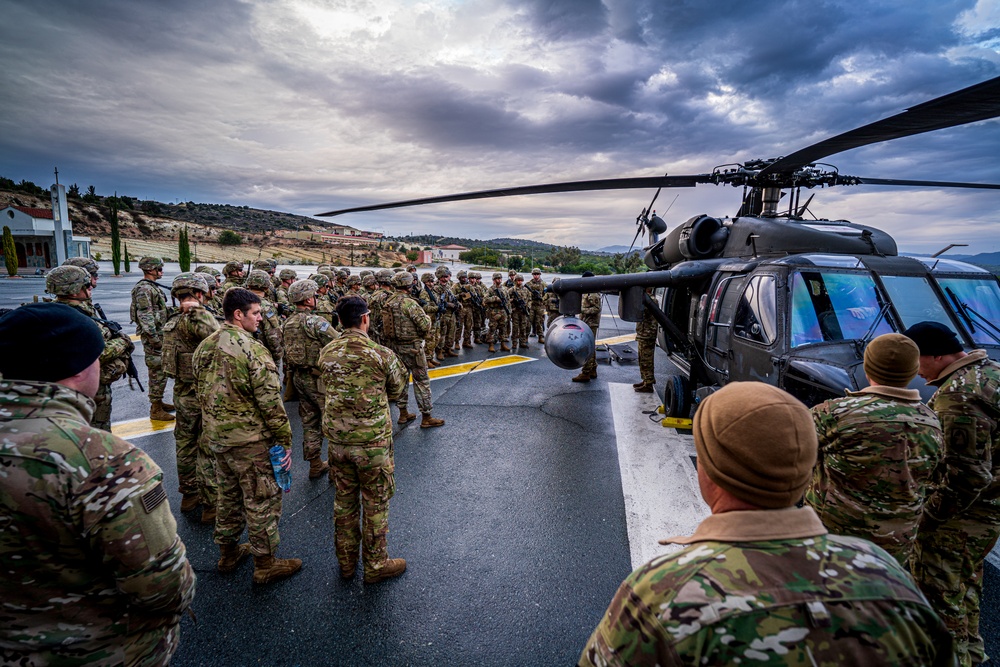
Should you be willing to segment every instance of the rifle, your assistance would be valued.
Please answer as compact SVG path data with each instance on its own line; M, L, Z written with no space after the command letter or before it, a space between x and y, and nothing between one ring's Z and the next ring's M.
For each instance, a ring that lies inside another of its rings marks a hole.
M93 307L99 316L98 321L104 324L119 336L124 337L131 343L131 339L124 333L120 324L107 318L100 304L93 303ZM126 374L129 378L129 384L131 388L132 379L137 383L141 391L145 394L145 390L139 378L138 370L130 353L129 355Z
M429 297L430 302L436 304L438 307L437 314L439 316L443 314L446 308L446 303L443 297L440 299L437 298L434 292L430 289L429 285L425 283L424 288Z
M523 299L517 293L516 289L511 291L511 297L514 304L518 309L526 315L530 316L530 312L527 305Z
M512 314L508 303L505 297L503 292L500 288L496 286L492 288L495 292L495 293L499 298L503 309L510 319Z
M481 316L485 318L485 308L481 297L473 291L471 294L471 300L474 306Z

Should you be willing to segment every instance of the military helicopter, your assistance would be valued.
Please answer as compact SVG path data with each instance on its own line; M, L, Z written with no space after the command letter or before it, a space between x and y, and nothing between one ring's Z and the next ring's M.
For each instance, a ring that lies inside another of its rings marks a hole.
M734 217L693 216L664 236L669 225L647 207L638 215L636 238L645 231L649 240L643 251L647 273L560 280L552 289L560 295L560 312L569 317L580 312L583 292L617 293L620 318L637 323L648 308L660 325L659 343L679 372L668 377L662 394L666 416L685 417L706 396L730 381L755 380L782 387L810 406L868 385L862 366L864 348L873 337L932 319L953 328L967 348L986 348L992 358L1000 358L1000 283L992 273L974 265L938 257L899 256L894 238L879 229L843 220L804 219L813 197L802 203L801 190L834 185L877 185L1000 189L1000 184L870 178L845 175L817 160L854 148L1000 116L1000 76L916 106L901 113L827 139L783 157L720 166L704 174L579 181L471 192L350 208L319 214L325 216L443 202L557 192L650 188L693 187L700 184L730 185L744 188L741 207ZM579 368L592 348L579 351L580 321L566 316L554 322L546 336L546 355L561 367ZM911 386L929 396L929 390L918 377ZM657 287L658 302L646 291Z

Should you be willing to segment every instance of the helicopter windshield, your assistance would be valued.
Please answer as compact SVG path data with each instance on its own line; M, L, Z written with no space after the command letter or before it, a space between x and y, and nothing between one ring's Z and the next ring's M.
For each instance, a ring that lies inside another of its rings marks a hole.
M792 276L791 347L827 341L862 339L878 321L872 336L893 332L892 326L885 317L878 317L884 303L870 274L820 271L796 271Z
M931 286L928 278L923 276L896 276L883 274L881 278L891 300L901 320L901 325L904 329L923 321L933 321L942 324L955 332L955 326L949 316L948 311Z
M996 328L1000 320L1000 287L993 278L938 278L938 282L948 296L947 302L950 309L957 314L969 330L974 343L996 345L1000 340L1000 329Z

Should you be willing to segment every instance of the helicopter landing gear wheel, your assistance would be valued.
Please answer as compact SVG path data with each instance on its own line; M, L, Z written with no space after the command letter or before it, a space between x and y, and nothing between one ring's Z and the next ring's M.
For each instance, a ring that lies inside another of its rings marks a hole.
M689 416L690 405L689 392L689 383L687 379L678 375L670 375L667 378L664 390L664 414L667 417L686 418Z

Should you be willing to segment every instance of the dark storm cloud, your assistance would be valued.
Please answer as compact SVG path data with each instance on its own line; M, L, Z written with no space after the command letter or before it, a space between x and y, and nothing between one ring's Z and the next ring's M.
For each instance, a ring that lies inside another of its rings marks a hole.
M526 20L536 34L543 40L555 41L584 39L602 35L608 25L608 10L600 0L517 0L511 5L524 11Z

